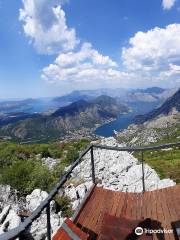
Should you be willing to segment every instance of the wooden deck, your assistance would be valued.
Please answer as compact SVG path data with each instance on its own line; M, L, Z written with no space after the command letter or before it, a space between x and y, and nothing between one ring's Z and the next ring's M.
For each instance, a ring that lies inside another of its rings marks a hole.
M91 239L97 239L97 237L100 233L100 229L104 213L119 217L123 217L135 219L147 218L151 218L152 224L153 229L172 229L172 223L180 220L180 185L176 185L175 187L171 187L153 191L142 193L130 193L118 192L107 190L102 188L96 187L92 190L92 192L86 201L80 212L74 221L75 224L91 236ZM165 233L167 234L154 234L152 239L160 240L158 239L167 240L176 240L174 234L170 233L171 234Z

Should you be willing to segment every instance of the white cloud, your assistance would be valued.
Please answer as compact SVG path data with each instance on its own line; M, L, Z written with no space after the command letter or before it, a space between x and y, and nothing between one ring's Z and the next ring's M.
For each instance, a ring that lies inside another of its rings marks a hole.
M167 79L171 78L171 80L173 80L177 82L179 82L180 80L180 65L169 64L169 68L166 70L161 72L160 74L160 78L163 79Z
M130 47L126 48L123 48L122 54L123 62L125 66L128 70L138 71L155 72L167 70L169 68L169 64L175 64L180 62L180 24L172 24L164 28L155 28L147 32L137 32L134 37L129 40Z
M75 29L67 27L65 13L62 9L60 5L58 0L51 0L53 1L45 0L23 0L23 7L20 11L20 15L19 18L23 23L24 32L30 39L37 51L41 54L51 54L58 53L61 51L67 51L72 49L76 46L79 41L76 37Z
M72 51L59 54L54 63L44 68L42 74L43 78L50 82L57 83L65 82L74 84L79 83L83 83L95 85L98 80L102 87L104 83L117 84L121 84L121 86L144 86L149 85L152 80L152 84L156 84L164 82L165 84L169 83L170 84L178 82L180 77L180 24L172 24L164 28L155 28L146 32L137 32L129 41L130 46L122 49L122 61L125 69L121 71L119 65L110 58L111 57L101 55L98 51L94 49L90 43L84 43L79 51Z
M177 0L163 0L162 3L163 9L167 10L171 9L174 5L176 1Z
M170 85L175 84L179 82L180 76L180 24L172 24L164 28L159 28L157 27L146 32L137 32L129 41L129 47L123 48L122 53L122 60L125 67L128 72L132 71L137 77L137 79L143 79L140 81L152 80L157 82L155 83L168 83L170 87Z
M146 32L137 32L129 41L129 46L122 49L122 62L125 70L120 70L120 66L108 56L101 55L91 44L86 42L81 44L79 51L76 47L78 43L75 30L67 27L65 14L60 5L58 0L23 0L24 8L20 10L20 20L23 22L24 32L31 40L38 52L42 54L58 54L53 63L42 69L42 78L51 83L57 83L73 85L81 88L84 83L85 88L99 86L118 86L123 87L132 86L136 87L149 85L151 81L157 84L161 82L178 82L180 74L180 24L173 24L169 25L165 28L159 28L157 27ZM61 4L67 1L61 0Z
M124 72L119 71L118 68L117 63L112 60L107 56L101 55L98 51L94 49L90 43L84 43L79 51L73 51L66 53L61 53L56 59L54 63L50 65L43 69L42 76L45 79L50 82L60 83L61 82L68 82L68 83L72 82L75 84L80 82L91 83L92 86L98 80L101 84L106 82L106 81L110 82L115 80L122 80L125 78L129 77L129 74Z
M61 66L66 66L74 64L79 64L89 60L92 61L93 64L100 65L108 66L113 67L117 65L116 63L111 60L108 56L104 56L98 53L98 51L93 49L91 44L89 43L84 43L82 46L80 51L76 52L70 52L66 54L60 54L56 60L56 63Z

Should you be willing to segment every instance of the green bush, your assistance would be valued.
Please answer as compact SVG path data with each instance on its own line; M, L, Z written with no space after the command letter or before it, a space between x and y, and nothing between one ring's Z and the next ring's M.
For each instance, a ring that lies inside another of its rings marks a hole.
M32 192L35 188L39 188L46 191L50 190L50 189L54 183L54 179L51 173L48 169L47 167L43 166L40 162L36 162L36 163L32 160L28 160L24 161L20 160L19 161L12 164L12 166L4 168L4 169L1 175L0 182L1 184L5 184L9 185L13 188L18 190L21 194L28 194Z
M82 140L78 141L73 141L62 143L57 142L46 144L25 144L23 145L15 143L9 142L0 142L0 184L8 184L13 188L18 190L23 194L29 194L33 189L37 188L41 188L42 190L49 191L52 187L59 179L62 175L65 167L72 163L78 156L80 151L81 151L86 147L89 142L88 140ZM50 171L46 166L42 165L42 163L39 159L38 161L36 156L38 153L42 157L50 157L60 159L55 169Z
M72 217L73 213L71 202L69 198L65 196L62 196L56 195L54 199L56 204L56 208L57 212L62 211L62 216L65 217Z
M32 190L30 186L31 186L31 173L33 170L33 163L30 161L19 161L12 164L13 165L4 169L0 179L2 184L6 184L11 186L12 188L16 189L22 193L23 194L28 193Z

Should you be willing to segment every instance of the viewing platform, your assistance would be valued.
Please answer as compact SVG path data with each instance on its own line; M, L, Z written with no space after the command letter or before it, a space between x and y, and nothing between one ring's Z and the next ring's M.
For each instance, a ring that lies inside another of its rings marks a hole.
M174 240L178 239L175 228L180 218L180 185L176 185L176 186L148 192L140 193L117 192L101 188L101 187L94 186L86 200L75 218L73 222L80 231L75 231L78 237L77 239L100 240L125 240L132 239ZM148 228L152 230L166 230L170 233L154 233L150 235L143 234L141 237L134 234L134 229L139 226L144 228ZM66 240L72 239L70 233L68 236L68 231L61 228L53 238L53 240ZM82 233L86 233L82 238L80 237ZM69 229L74 229L70 225Z

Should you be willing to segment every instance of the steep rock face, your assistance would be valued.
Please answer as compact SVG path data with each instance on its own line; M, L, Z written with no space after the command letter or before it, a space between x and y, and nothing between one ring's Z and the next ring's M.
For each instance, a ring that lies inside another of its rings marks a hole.
M135 120L135 124L136 123L140 124L145 122L156 118L161 115L166 115L173 111L173 109L176 109L176 111L180 112L180 88L174 95L169 98L158 108L144 115L137 116Z

